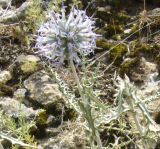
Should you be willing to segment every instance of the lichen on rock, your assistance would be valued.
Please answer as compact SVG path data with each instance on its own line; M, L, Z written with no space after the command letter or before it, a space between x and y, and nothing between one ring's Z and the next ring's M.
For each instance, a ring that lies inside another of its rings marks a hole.
M40 69L40 65L39 61L40 63L40 58L36 56L32 55L22 55L18 56L15 62L14 68L12 69L16 69L17 72L17 69L24 74L31 74L35 72Z

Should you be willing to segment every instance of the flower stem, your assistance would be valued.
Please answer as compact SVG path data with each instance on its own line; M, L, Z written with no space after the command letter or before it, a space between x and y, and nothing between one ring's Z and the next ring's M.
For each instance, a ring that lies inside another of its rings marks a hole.
M72 59L69 60L69 61L74 77L77 84L79 93L82 99L82 101L81 106L80 104L83 113L85 117L88 122L89 128L93 131L91 132L90 141L91 149L95 149L96 148L94 144L94 141L96 141L98 146L98 149L102 149L102 145L99 134L98 130L95 128L94 121L92 117L91 110L90 102L88 98L85 95L83 88L81 84L75 68L75 66Z
M69 59L71 60L69 60L72 71L76 82L78 87L78 92L79 90L80 96L84 97L83 96L82 91L83 93L83 88L82 87L78 76L74 65L73 60Z

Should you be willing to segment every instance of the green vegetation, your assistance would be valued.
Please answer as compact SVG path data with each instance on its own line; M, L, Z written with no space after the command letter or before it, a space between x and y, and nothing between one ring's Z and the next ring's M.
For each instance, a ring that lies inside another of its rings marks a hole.
M30 131L30 129L34 126L34 122L27 122L24 117L22 112L19 116L18 119L18 124L15 120L15 119L8 116L2 111L0 111L0 118L1 116L0 123L0 137L5 139L12 143L12 149L18 149L18 146L27 147L28 149L31 148L36 148L36 143L33 136L31 136Z

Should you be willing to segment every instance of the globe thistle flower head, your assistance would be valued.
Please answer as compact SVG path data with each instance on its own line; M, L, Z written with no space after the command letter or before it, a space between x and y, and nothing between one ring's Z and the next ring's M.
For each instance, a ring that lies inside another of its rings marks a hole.
M36 43L36 48L38 48L37 54L38 53L41 55L54 62L58 62L63 63L65 59L71 59L80 65L81 61L79 55L83 55L85 56L93 52L93 50L96 46L96 40L97 36L93 31L95 22L89 17L86 15L86 11L80 10L73 8L69 14L70 15L66 15L65 10L66 9L62 7L61 14L57 13L49 14L49 21L43 24L38 31L38 37Z

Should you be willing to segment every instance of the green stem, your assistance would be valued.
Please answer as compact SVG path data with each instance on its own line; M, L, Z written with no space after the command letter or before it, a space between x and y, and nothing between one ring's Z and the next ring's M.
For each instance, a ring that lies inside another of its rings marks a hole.
M98 146L98 149L102 149L102 145L99 134L98 130L95 128L94 121L92 117L91 110L91 108L88 98L86 98L84 93L83 88L81 84L75 68L75 66L72 59L69 60L69 61L74 77L77 84L79 93L82 98L83 102L83 112L85 116L86 120L87 119L90 129L91 127L92 132L92 136L90 136L90 140L91 148L94 149L95 149L94 141L96 141Z
M70 62L70 64L74 77L78 87L78 92L79 90L80 96L84 97L83 96L85 95L82 94L83 90L83 88L82 87L78 76L74 65L73 60L68 61Z

